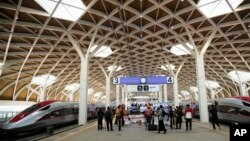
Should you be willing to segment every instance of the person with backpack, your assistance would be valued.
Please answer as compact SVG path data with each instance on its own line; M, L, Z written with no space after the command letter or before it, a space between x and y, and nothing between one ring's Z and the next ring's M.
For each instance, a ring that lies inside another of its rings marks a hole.
M97 114L98 122L98 130L102 130L103 128L102 122L103 122L104 113L100 107L99 110Z
M112 111L111 111L110 107L108 107L106 112L105 113L105 120L107 125L107 129L109 132L109 129L112 131L113 131L112 121L113 115ZM109 128L109 127L110 127L110 128Z
M160 131L164 131L163 135L164 134L165 134L167 130L166 129L164 123L164 117L166 114L167 113L163 110L163 106L161 104L160 106L160 110L159 108L158 116L159 124L157 125L159 125L158 129L158 133L160 133Z
M186 131L188 130L188 126L189 124L189 129L191 132L192 128L192 116L193 110L191 109L189 104L187 104L186 107L185 112L186 126Z

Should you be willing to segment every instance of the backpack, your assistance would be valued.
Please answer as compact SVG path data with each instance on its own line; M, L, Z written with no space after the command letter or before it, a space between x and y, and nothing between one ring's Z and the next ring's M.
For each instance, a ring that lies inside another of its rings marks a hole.
M119 117L117 118L121 117L121 115L119 109L117 109L115 113L116 117Z
M164 118L164 116L168 114L166 113L165 110L162 109L162 115Z

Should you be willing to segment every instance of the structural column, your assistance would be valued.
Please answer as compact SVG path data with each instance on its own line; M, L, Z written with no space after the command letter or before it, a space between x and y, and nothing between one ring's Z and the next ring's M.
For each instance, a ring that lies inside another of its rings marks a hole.
M81 58L81 62L80 79L80 92L79 109L79 114L78 123L79 125L83 125L87 124L87 107L88 91L88 72L89 62L88 58Z
M208 116L207 98L207 94L205 78L204 62L204 58L203 56L205 55L196 54L196 59L195 57L196 63L196 74L198 87L199 101L200 120L203 122L207 122L209 121Z
M41 102L45 100L45 94L46 96L45 91L47 89L41 86L39 92L40 90L39 96L40 102Z
M165 102L169 101L168 100L167 89L167 84L164 84L163 87L164 101Z
M240 92L241 96L248 96L248 91L246 90L247 88L246 83L242 82L239 83Z
M128 93L127 86L126 84L124 88L125 90L125 110L127 110L128 102Z
M69 99L70 101L74 101L74 92L70 91L69 94Z
M162 99L162 85L159 85L159 102L163 102Z
M116 107L120 104L119 101L120 100L119 95L119 85L116 85Z
M125 91L123 86L122 88L122 104L126 103L125 102ZM124 86L125 86L125 85L124 84Z
M177 106L179 106L179 102L178 91L178 79L177 75L179 74L175 74L174 77L174 85L173 83L174 91L174 104L175 108Z
M110 76L107 76L106 79L106 110L107 108L108 107L110 106Z

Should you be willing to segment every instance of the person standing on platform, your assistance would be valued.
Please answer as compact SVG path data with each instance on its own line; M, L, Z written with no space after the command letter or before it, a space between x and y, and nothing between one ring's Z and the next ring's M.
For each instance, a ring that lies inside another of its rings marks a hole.
M116 110L115 112L117 125L118 127L118 131L121 131L122 122L121 111L121 106L119 105Z
M111 107L108 107L106 112L105 113L105 120L107 125L107 129L109 132L109 130L113 131L112 121L113 117L113 114L110 108Z
M182 108L183 107L179 106L176 111L176 129L181 129L182 119L183 113L182 112Z
M160 107L158 114L158 118L159 122L158 127L159 125L158 129L158 133L160 133L160 131L164 131L163 135L164 134L165 134L167 130L166 129L164 123L163 119L164 121L165 111L164 112L163 107L161 104Z
M217 110L215 106L213 105L211 105L211 107L209 111L211 114L211 120L213 127L214 131L216 128L215 123L217 125L220 130L220 127L218 117Z
M188 130L188 126L189 124L189 129L191 132L192 128L192 112L193 114L191 107L190 109L190 105L188 103L186 106L185 112L186 126L186 131Z
M97 114L98 122L98 130L102 130L103 126L102 124L104 115L104 113L100 107L99 110Z
M173 127L173 116L174 114L172 106L170 106L169 109L169 114L168 114L170 122L170 129L174 128Z
M145 113L146 120L147 126L151 124L152 112L151 108L149 107L151 106L148 106Z

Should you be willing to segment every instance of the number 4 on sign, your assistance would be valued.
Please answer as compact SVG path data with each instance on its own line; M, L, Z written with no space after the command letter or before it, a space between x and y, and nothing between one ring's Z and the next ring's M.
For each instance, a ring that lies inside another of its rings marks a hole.
M173 81L173 77L167 77L167 83L173 83L174 79Z

